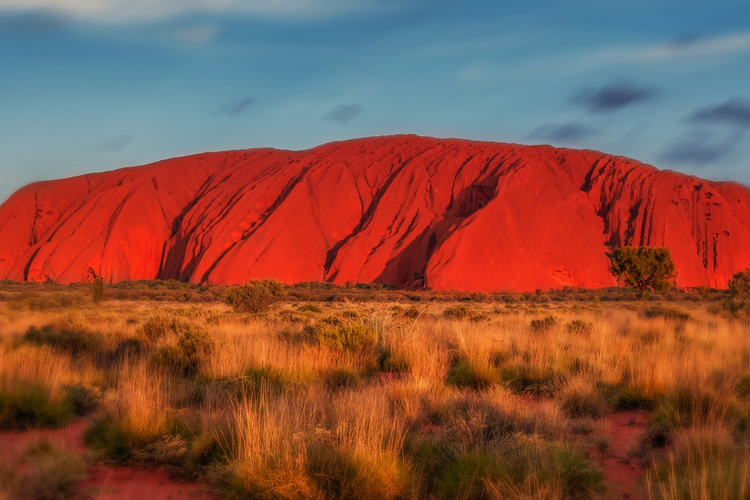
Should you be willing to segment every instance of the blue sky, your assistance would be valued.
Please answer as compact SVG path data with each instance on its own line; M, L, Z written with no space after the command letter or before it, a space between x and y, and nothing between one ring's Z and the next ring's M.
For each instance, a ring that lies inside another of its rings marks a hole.
M733 179L750 185L750 4L745 0L533 0L523 2L419 0L0 0L0 200L27 182L152 162L160 159L206 151L263 147L303 149L334 140L397 133L592 148L713 179Z

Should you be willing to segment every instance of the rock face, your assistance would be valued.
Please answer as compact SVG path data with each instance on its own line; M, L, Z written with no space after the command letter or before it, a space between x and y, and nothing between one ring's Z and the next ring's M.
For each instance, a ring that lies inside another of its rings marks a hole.
M665 246L671 250L678 269L678 286L725 287L732 274L750 266L750 190L735 183L710 182L592 151L398 136L333 143L300 153L267 149L204 154L121 170L29 185L16 193L0 207L0 277L18 281L54 279L62 283L86 281L89 267L109 282L154 278L230 284L271 277L290 283L307 281L366 282L472 291L527 290L579 286L593 288L614 285L605 251L625 245Z

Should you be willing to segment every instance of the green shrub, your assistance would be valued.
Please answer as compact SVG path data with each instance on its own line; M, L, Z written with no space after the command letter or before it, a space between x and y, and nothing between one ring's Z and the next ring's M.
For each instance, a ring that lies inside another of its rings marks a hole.
M553 327L557 324L558 320L553 316L548 316L542 319L536 319L531 321L530 326L534 333L542 333L547 332Z
M690 319L690 315L686 312L674 307L658 306L645 309L644 312L644 316L649 319L656 318L661 318L668 321L685 322Z
M100 388L84 384L78 384L65 387L66 398L70 404L75 414L81 416L85 416L91 413L98 408L101 401L102 394Z
M159 313L150 317L138 330L139 335L144 338L150 343L155 343L171 335L175 335L180 336L188 332L193 328L190 322L174 315L166 313Z
M578 319L570 321L566 324L564 328L566 332L570 334L583 335L589 335L592 331L594 326L593 323Z
M372 348L378 343L378 335L373 329L364 323L356 322L337 324L329 322L321 322L306 329L320 345L339 350L358 351Z
M398 352L394 352L389 349L383 349L379 355L377 361L378 361L378 365L381 371L392 373L405 373L409 371L409 365L407 360Z
M91 425L87 430L84 436L86 444L93 449L105 452L108 458L120 462L126 462L132 459L132 455L135 450L152 442L156 439L156 436L142 436L135 433L121 424L118 420L111 415L105 415L94 420Z
M23 337L23 341L39 345L45 345L57 350L68 353L74 356L79 356L97 351L101 344L101 335L89 329L76 320L67 318L44 325L40 327L30 326Z
M243 285L232 287L228 290L224 301L236 311L255 314L264 312L273 304L283 299L285 295L283 284L275 280L253 280Z
M304 304L297 309L297 311L302 312L311 312L317 314L319 314L323 312L321 308L313 304Z
M491 366L466 359L464 359L455 364L448 373L447 380L447 384L460 388L467 388L475 390L486 390L498 381L498 375Z
M28 449L25 456L28 471L21 480L20 488L24 499L33 500L66 500L75 497L75 484L84 479L87 467L85 461L75 453L52 444L48 441L41 441Z
M474 315L474 311L473 308L467 305L456 305L458 306L449 307L444 310L442 314L444 318L453 319L467 319Z
M69 402L65 400L53 400L47 390L41 386L30 384L19 384L13 387L0 388L0 430L21 430L35 428L58 427L66 423L72 418L73 410Z
M686 436L677 443L669 454L658 455L648 477L647 487L649 498L669 500L674 499L729 499L746 500L750 498L750 457L746 445L735 443L727 430L720 427L709 429L697 429Z
M569 418L600 418L606 411L606 404L602 395L591 382L581 379L574 379L567 382L557 394L556 399L560 407Z
M596 493L603 491L603 472L582 454L560 443L548 442L539 439L522 437L505 441L498 449L490 450L479 449L458 456L445 470L440 478L438 486L439 498L452 499L543 498L578 499L593 498Z
M356 387L360 384L365 377L365 375L362 371L349 367L338 367L327 371L322 374L322 379L328 388L332 390L337 390Z
M308 445L306 456L306 474L321 493L321 498L336 500L356 499L361 500L394 500L408 497L409 487L409 470L406 464L397 457L382 456L377 461L321 440L316 440Z
M688 386L679 386L659 401L654 411L653 420L665 423L674 428L687 427L699 425L704 425L709 422L726 421L737 417L740 413L732 394L727 394L721 391L714 391L700 387Z
M558 374L552 370L528 365L520 366L507 366L502 368L500 375L501 378L513 392L521 394L528 394L549 395L554 391L554 387L559 378Z
M651 411L654 407L655 403L655 399L646 393L642 387L629 385L624 385L616 389L614 404L615 408L620 411L630 411L634 410L647 411Z
M169 344L161 347L152 354L151 361L153 366L163 368L175 374L190 376L198 373L205 358L213 352L214 342L206 329L194 326L182 334L176 344Z

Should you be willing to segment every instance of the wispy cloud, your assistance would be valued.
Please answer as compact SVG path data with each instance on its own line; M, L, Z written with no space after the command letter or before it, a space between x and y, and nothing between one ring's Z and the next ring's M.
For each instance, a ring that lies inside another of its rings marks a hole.
M657 63L678 60L690 61L697 58L714 57L736 54L750 51L750 32L741 32L707 38L701 38L696 35L690 35L665 43L637 46L610 48L594 52L585 58L585 62L593 64L650 63Z
M566 143L573 144L578 143L590 137L597 135L597 131L585 125L577 123L568 123L566 124L546 125L539 128L530 135L530 139L541 139L550 141L556 143Z
M652 99L660 91L654 87L641 85L624 80L618 80L597 89L586 89L580 92L572 99L572 103L582 106L592 113L604 113L616 111L629 106L645 102Z
M255 100L251 98L246 98L230 102L223 106L211 115L213 116L217 116L221 115L234 116L242 114L245 112L254 104Z
M291 17L327 17L351 12L386 11L408 6L406 0L169 0L0 0L0 11L15 11L44 10L56 12L90 21L116 23L155 21L199 13L241 13L255 15Z
M663 162L674 165L681 166L685 165L702 166L714 163L723 158L734 151L737 142L726 139L717 139L705 132L698 131L688 134L676 142L667 147L660 157Z
M62 15L56 12L43 10L31 10L33 11L12 12L0 13L0 33L7 33L19 36L43 36L53 34L60 30L65 26L67 19Z
M118 152L132 143L135 138L131 135L125 134L113 136L98 145L97 149L99 149L114 153Z
M343 104L336 107L326 114L323 118L329 121L335 121L344 124L348 123L364 111L363 107L358 104L344 105Z
M750 102L737 98L733 98L721 104L713 106L709 106L699 110L692 115L690 121L718 124L725 124L745 129L750 127Z
M195 45L206 43L215 38L221 31L219 27L211 24L204 24L200 25L190 25L177 28L168 32L168 38L177 42Z

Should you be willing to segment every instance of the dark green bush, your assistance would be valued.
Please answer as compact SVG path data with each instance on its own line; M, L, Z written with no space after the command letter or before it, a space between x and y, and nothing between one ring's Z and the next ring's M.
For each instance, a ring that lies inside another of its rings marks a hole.
M264 312L273 304L283 299L286 294L284 288L283 284L275 280L253 280L243 285L232 287L228 290L224 301L236 311L255 314Z
M76 497L75 485L86 477L87 462L74 452L52 444L48 441L41 441L31 446L27 451L24 458L27 465L27 474L22 478L20 486L22 497L27 500L67 500Z
M73 409L67 400L54 401L44 387L31 384L19 384L15 387L0 389L0 430L21 430L35 428L58 427L68 422L73 417Z
M447 380L447 384L460 388L467 388L475 390L486 390L498 381L498 375L491 366L464 359L455 364L448 373Z
M41 327L31 326L23 337L23 341L39 345L45 345L57 350L68 353L74 356L78 356L97 351L101 344L101 335L84 326L78 321L71 318L67 318L52 322Z
M339 324L335 320L331 321L323 321L305 329L319 344L334 349L352 351L359 351L372 348L378 343L378 335L371 327L360 322L352 322Z
M192 324L188 321L172 314L164 313L158 313L147 320L138 330L139 335L146 339L150 343L154 343L171 335L181 336L188 332L193 328Z
M182 334L176 344L169 344L161 347L152 354L151 361L152 365L165 369L175 374L180 374L186 376L191 376L198 373L205 357L211 354L215 343L205 328L193 326Z
M548 442L532 438L507 440L498 450L475 450L458 456L442 473L438 485L439 497L446 500L458 498L488 500L499 498L535 498L541 494L551 494L555 497L568 500L593 498L595 494L603 491L603 474L600 468L590 461L582 454L560 443Z
M566 332L570 334L583 335L589 335L592 331L594 326L593 323L578 319L567 322L564 328Z
M475 313L474 309L470 306L466 305L458 305L456 306L445 308L442 314L444 318L453 319L468 319L472 317Z
M530 324L532 331L536 333L543 333L548 331L557 324L558 320L553 316L548 316L544 318L532 320Z
M313 304L304 304L297 309L297 311L302 312L310 312L318 314L323 312L321 308Z
M66 397L76 415L85 416L91 413L98 408L102 398L101 390L97 387L84 384L78 384L65 387Z
M668 321L685 322L690 319L690 314L675 307L658 306L645 309L644 312L644 316L649 319L656 318L661 318Z

